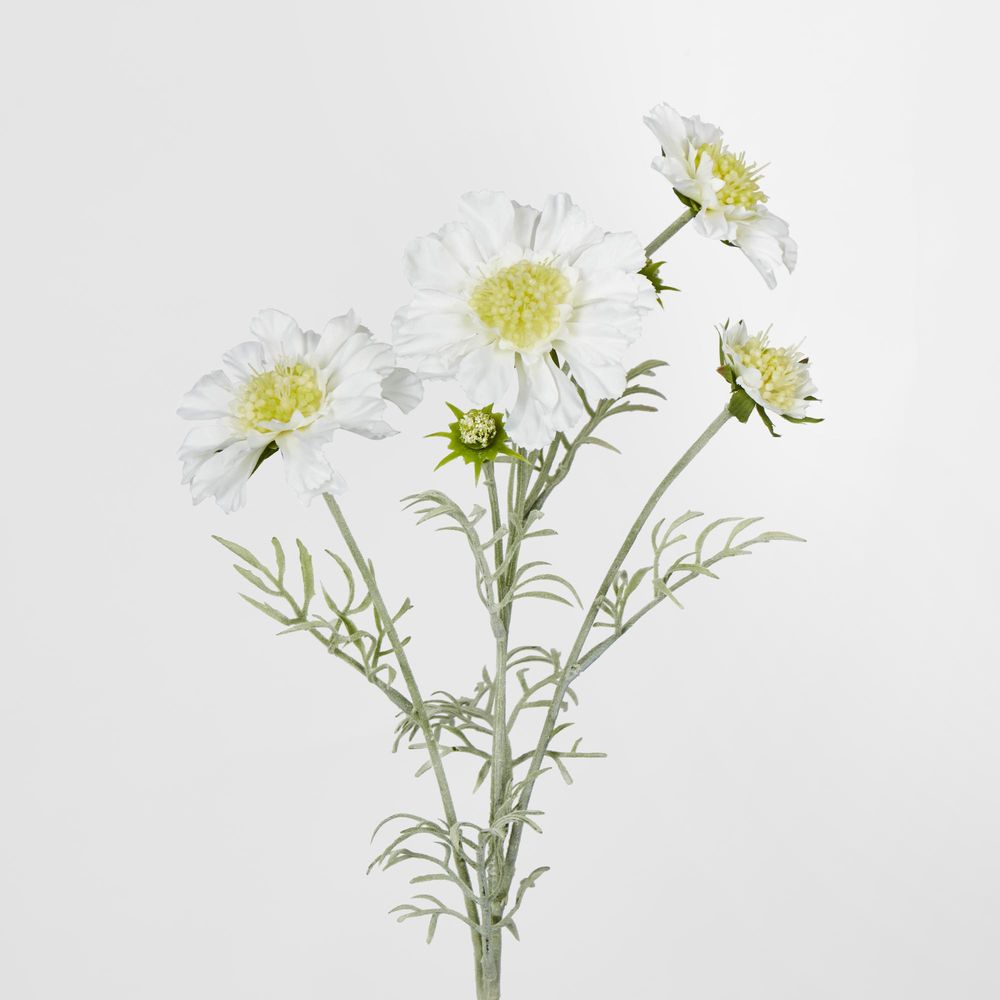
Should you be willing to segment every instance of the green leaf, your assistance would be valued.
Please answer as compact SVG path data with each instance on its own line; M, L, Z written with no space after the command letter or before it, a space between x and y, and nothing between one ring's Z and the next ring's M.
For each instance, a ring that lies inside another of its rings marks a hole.
M241 597L251 605L269 617L286 626L292 624L293 620L266 604L252 598L245 594L240 594Z
M274 536L271 540L275 553L277 572L278 583L283 582L286 564L286 559L284 551L278 538Z
M280 590L275 590L268 586L259 578L249 570L235 563L233 568L250 583L262 591L272 596L280 596Z
M313 563L311 555L300 539L295 539L299 554L301 575L303 583L303 615L306 611L315 593L315 587Z
M268 572L262 563L247 549L237 543L228 540L216 535L210 536L239 558L250 565L266 574Z

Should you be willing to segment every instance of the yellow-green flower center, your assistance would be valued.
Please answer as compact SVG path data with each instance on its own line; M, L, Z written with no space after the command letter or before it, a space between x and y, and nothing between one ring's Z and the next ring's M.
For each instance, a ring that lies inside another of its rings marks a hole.
M318 411L324 395L319 386L315 369L301 362L291 363L279 363L273 369L256 375L247 382L236 403L236 416L246 429L266 430L269 421L288 422L296 412L307 418Z
M496 419L494 415L481 409L473 409L464 414L458 421L458 429L460 439L464 445L474 450L483 450L492 443L497 431Z
M803 378L803 365L791 356L788 349L769 347L761 334L748 339L745 343L733 346L732 351L744 366L756 369L761 374L760 396L778 411L787 412L794 407Z
M471 294L470 305L485 325L498 331L502 337L520 348L530 348L542 342L552 334L560 324L560 308L567 300L571 287L567 278L556 268L550 265L523 260L515 264L503 268L481 282Z
M756 164L746 162L745 153L734 154L727 147L717 144L702 144L697 150L695 160L696 166L700 164L701 157L707 153L712 159L714 176L724 181L723 187L716 193L721 204L752 210L759 203L766 202L767 198L759 186L759 182L762 177L762 168L758 168Z

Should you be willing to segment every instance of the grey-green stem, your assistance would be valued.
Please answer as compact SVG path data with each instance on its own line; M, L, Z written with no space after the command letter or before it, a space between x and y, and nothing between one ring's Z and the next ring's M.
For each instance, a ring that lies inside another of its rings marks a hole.
M645 251L646 257L649 258L664 244L670 239L692 219L695 217L696 212L692 209L688 209L665 229L646 246Z
M450 830L456 829L458 822L453 799L441 758L439 746L430 723L428 712L392 618L382 596L370 564L364 556L335 498L329 494L324 494L324 499L333 518L337 525L371 597L373 605L392 647L402 677L409 693L413 714L423 734L431 766L437 782L446 822ZM473 929L472 936L477 986L481 981L482 938L479 930ZM472 891L472 882L465 860L456 851L455 864L458 875L468 889ZM465 902L467 915L474 928L481 926L475 903L466 896Z
M653 491L634 522L608 568L580 627L544 721L541 734L524 781L516 808L527 811L535 783L542 769L563 700L571 683L579 673L582 652L600 609L601 605L639 535L665 493L683 471L731 417L728 408L722 411L670 469ZM511 880L523 835L524 823L516 824L512 831L506 859L507 880Z

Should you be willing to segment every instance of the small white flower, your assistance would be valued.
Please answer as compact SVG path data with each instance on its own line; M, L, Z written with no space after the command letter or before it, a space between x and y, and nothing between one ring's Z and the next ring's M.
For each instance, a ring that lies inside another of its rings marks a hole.
M276 449L281 452L288 484L305 503L323 492L339 493L346 487L343 479L330 465L323 452L335 429L349 430L369 438L381 438L397 433L382 419L387 399L406 412L420 401L423 386L412 373L396 367L392 348L374 340L370 331L359 325L353 311L329 321L321 333L302 331L292 318L276 310L264 310L250 323L257 340L241 344L223 356L224 367L201 378L183 399L178 413L182 418L201 422L186 437L178 455L183 463L182 483L190 485L195 504L212 495L227 513L244 506L247 480L261 460Z
M734 153L724 144L722 130L696 117L684 117L664 102L653 108L643 119L661 145L662 155L655 157L652 166L669 180L676 192L699 206L694 222L697 229L708 238L728 241L741 248L772 289L776 286L775 268L782 263L790 273L796 265L797 245L790 236L787 223L766 209L767 196L761 190L762 169L747 161L744 153Z
M750 336L743 320L733 324L727 323L719 329L724 360L731 370L738 384L755 403L781 416L795 420L803 420L817 388L812 382L808 361L798 347L787 348L770 346L767 331Z
M622 359L629 345L640 336L642 313L656 304L651 283L637 273L646 261L640 240L632 234L606 232L592 225L567 194L550 195L541 210L518 204L497 191L466 194L460 201L461 221L444 226L438 233L416 239L405 252L405 271L416 292L412 302L397 313L394 322L394 344L400 357L428 377L455 377L477 408L490 404L508 413L507 430L513 441L529 449L545 447L557 433L571 430L585 412L577 389L560 367L565 361L574 380L592 400L617 397L624 391L626 370Z

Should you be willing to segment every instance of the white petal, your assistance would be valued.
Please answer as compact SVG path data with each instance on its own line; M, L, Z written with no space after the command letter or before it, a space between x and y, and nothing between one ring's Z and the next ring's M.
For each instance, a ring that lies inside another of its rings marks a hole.
M210 419L228 416L232 405L234 388L228 377L219 369L202 377L183 398L177 412L181 418L193 420Z
M260 339L269 353L272 360L276 361L285 358L301 357L307 346L303 332L293 318L282 312L272 309L264 309L251 322L250 331Z
M213 495L219 507L229 514L245 504L246 484L262 450L244 440L240 440L219 451L213 453L192 471L190 478L192 498L196 504Z
M642 244L637 236L631 233L606 233L598 243L586 247L573 261L573 266L577 268L584 277L603 270L614 269L637 273L645 264L645 255Z
M724 210L720 208L703 207L695 217L694 222L695 228L703 235L710 239L719 240L735 240L737 233L737 228L727 217Z
M408 413L418 405L423 397L423 385L421 379L412 372L404 368L395 368L382 379L382 393L383 397L393 403L404 413Z
M442 301L440 296L428 298L435 293L418 293L413 302L397 312L393 322L393 344L399 359L417 362L422 372L427 365L443 374L453 373L462 355L475 343L477 331L466 305L452 300Z
M519 246L525 248L532 247L540 214L537 209L514 202L514 220L512 236L512 241Z
M577 252L587 245L599 241L603 235L602 231L589 223L584 212L573 203L569 195L562 193L547 197L538 220L532 248L542 255L560 256Z
M466 354L460 362L456 375L457 380L477 408L492 403L498 411L504 409L513 399L517 384L514 352L501 350L492 343L485 343Z
M278 437L277 443L282 455L287 483L304 503L308 503L315 497L325 492L340 493L347 487L344 480L331 466L323 453L323 442L305 433L290 433Z
M189 483L198 467L215 453L245 438L233 428L231 421L224 418L199 424L190 430L184 439L177 455L182 463L182 484Z
M480 191L464 194L459 202L460 214L470 230L477 246L484 259L488 259L498 254L503 247L512 241L514 226L514 205L508 197L501 192Z
M797 244L791 236L786 222L762 208L754 219L740 223L734 240L757 269L771 289L776 287L775 267L783 264L790 273L797 263Z
M266 350L260 341L247 341L236 346L223 355L223 361L237 380L245 382L269 367Z
M404 254L404 271L409 282L416 289L438 290L453 293L459 293L469 280L467 270L436 234L417 238L410 243ZM452 235L457 237L458 233L453 228ZM467 233L466 227L458 227Z
M688 128L682 116L668 104L661 103L650 110L644 117L644 122L653 133L667 157L682 159L686 158L688 139Z
M547 446L557 433L571 430L583 415L583 407L577 391L567 376L557 368L548 355L531 362L519 358L516 370L518 377L518 396L514 407L510 410L507 426L510 437L518 444L529 449L537 449Z

